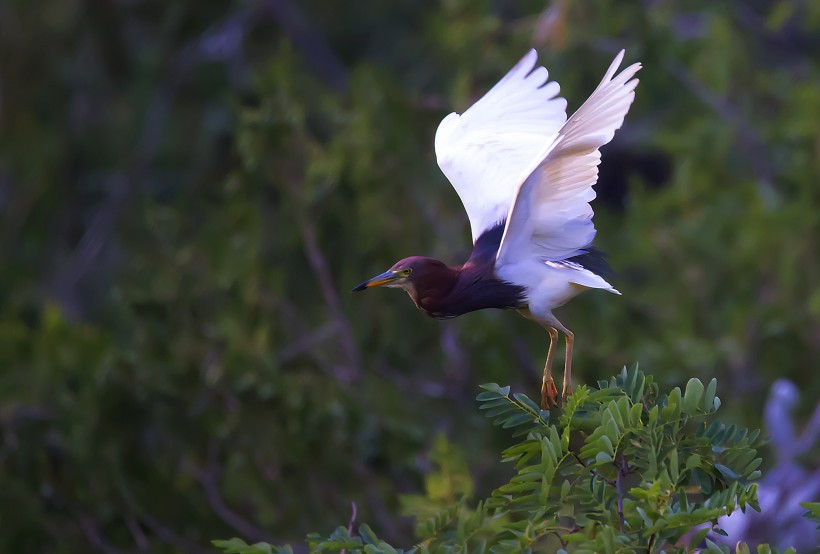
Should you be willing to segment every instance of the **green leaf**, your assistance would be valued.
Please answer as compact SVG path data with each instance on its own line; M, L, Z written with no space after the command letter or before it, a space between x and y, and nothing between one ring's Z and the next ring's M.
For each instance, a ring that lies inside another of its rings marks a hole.
M656 424L659 418L659 406L655 405L657 406L653 406L649 413L649 421L650 425L652 425Z
M502 396L500 393L493 391L487 391L480 393L476 396L476 400L482 403L486 403L500 400Z
M730 468L721 464L714 464L714 467L723 475L729 479L736 481L742 478L734 471Z
M707 538L708 539L704 539L705 543L707 547L706 552L710 554L725 554L724 550L719 546Z
M361 524L358 529L359 536L361 537L365 544L377 545L380 542L377 536L367 524Z
M611 455L607 453L602 451L597 453L595 457L595 464L601 464L610 463L614 460Z
M629 422L632 427L637 427L642 426L641 417L643 413L644 406L641 402L633 405L630 409L629 416Z
M615 451L612 443L609 437L604 434L599 440L598 444L603 450L603 452L607 453L611 458L615 456Z
M540 414L541 411L539 406L532 400L529 397L522 393L516 393L513 395L514 399L531 410L534 414Z
M747 544L742 542L738 542L736 545L736 554L751 554L750 550Z
M690 415L697 413L704 393L704 387L701 381L697 378L693 378L688 381L683 398L683 404L682 409L683 413Z
M696 532L692 537L689 543L689 547L693 551L700 547L701 544L706 536L710 531L710 527L706 527Z
M247 547L248 545L244 540L237 538L233 538L226 540L212 540L211 543L218 548L226 549L230 548L241 547Z
M479 406L479 410L486 410L503 406L509 406L510 404L509 400L505 397L497 395L494 395L493 399L486 400L482 402Z
M803 514L803 516L819 524L820 524L820 502L800 502L799 505L804 508L808 511ZM818 525L818 529L820 529L820 525Z
M675 387L668 396L668 406L676 406L680 404L681 400L681 391L679 387Z
M705 412L710 413L716 410L715 402L717 386L717 378L712 378L706 388L703 398L703 405L702 407Z
M654 521L650 518L642 507L638 506L637 505L636 510L643 523L646 528L652 528L654 525Z
M521 424L533 421L533 416L527 413L517 413L504 421L502 428L509 428L521 425Z
M672 480L676 482L679 478L678 454L676 449L673 447L668 456L669 464L669 473Z
M261 542L250 545L238 538L234 538L229 540L217 540L211 541L214 546L223 550L225 554L272 554L273 552L287 554L292 552L291 546L275 547L267 543Z

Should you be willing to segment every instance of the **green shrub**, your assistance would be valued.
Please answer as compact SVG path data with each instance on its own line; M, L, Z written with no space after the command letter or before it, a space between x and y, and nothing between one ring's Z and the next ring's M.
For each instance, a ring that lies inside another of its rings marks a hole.
M484 500L471 502L472 485L466 465L458 452L440 438L431 456L440 469L427 477L425 495L404 497L404 512L417 518L417 544L401 551L380 540L367 525L359 525L357 534L352 533L353 523L326 536L310 535L306 540L311 552L523 552L534 551L590 553L595 552L690 552L705 542L707 552L730 552L705 538L710 532L721 534L717 518L750 507L759 511L755 481L761 477L758 449L762 443L759 432L724 424L712 417L720 406L714 378L705 386L697 379L691 379L683 392L678 388L661 395L655 381L636 368L628 372L625 367L621 374L594 387L579 386L560 411L543 411L528 397L492 383L477 397L482 411L496 425L508 430L518 441L502 452L502 461L512 464L516 474ZM290 552L290 548L261 543L251 546L239 539L213 542L227 554ZM739 543L737 553L750 551ZM767 546L757 552L770 552Z

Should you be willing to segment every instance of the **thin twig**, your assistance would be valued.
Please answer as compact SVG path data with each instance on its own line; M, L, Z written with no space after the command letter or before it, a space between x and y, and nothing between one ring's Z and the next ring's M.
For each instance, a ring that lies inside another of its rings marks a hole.
M351 502L351 515L348 526L348 533L351 537L353 533L353 526L355 522L357 515L357 506L355 502ZM346 554L346 549L342 549L341 554Z
M301 221L300 226L305 252L309 263L320 285L321 291L331 316L338 323L341 346L347 358L347 366L344 371L338 371L336 377L343 381L357 381L361 374L361 368L360 357L352 331L343 309L337 292L337 288L333 282L329 266L319 245L315 229L307 214Z
M138 523L142 523L157 540L187 554L212 554L212 550L206 549L201 547L197 544L177 534L171 529L164 525L155 517L150 513L142 509L122 475L118 471L116 475L116 485L125 504L130 512Z
M92 548L105 554L118 554L122 551L109 543L105 538L100 530L97 522L89 515L81 510L76 510L74 516Z
M570 452L580 465L581 465L586 469L594 476L599 478L609 485L611 486L615 486L616 482L612 480L607 478L594 470L589 468L580 458L576 453Z
M624 496L622 484L622 478L624 475L624 471L623 458L621 458L621 463L617 466L616 489L618 497L618 510L620 525L620 530L623 534L625 523L624 517L623 498Z
M160 521L152 515L146 512L142 512L139 517L148 529L162 542L188 554L213 554L213 550L204 548L180 536L171 529L160 523Z
M221 494L218 487L219 466L215 460L210 460L207 471L193 466L186 469L199 482L203 489L206 498L213 511L221 520L241 534L255 541L261 541L274 542L272 538L260 528L228 507Z
M267 290L262 290L257 298L263 307L280 314L281 319L298 338L290 342L288 346L284 347L277 356L278 361L283 364L292 361L302 355L308 356L320 366L324 367L324 360L318 352L317 345L322 342L332 338L341 331L340 327L337 321L326 322L317 328L311 328L304 320L303 315L297 307L286 299Z
M356 503L352 501L351 504L351 516L349 522L348 529L348 533L352 535L353 531L353 526L356 520L357 516L357 507Z
M309 352L319 344L335 336L341 330L338 321L332 321L322 325L318 328L314 330L307 330L297 339L289 344L280 351L278 355L278 359L280 363L286 363L291 361L303 354Z
M139 550L144 551L149 550L150 546L149 542L142 529L139 522L130 510L125 516L126 524L133 539Z

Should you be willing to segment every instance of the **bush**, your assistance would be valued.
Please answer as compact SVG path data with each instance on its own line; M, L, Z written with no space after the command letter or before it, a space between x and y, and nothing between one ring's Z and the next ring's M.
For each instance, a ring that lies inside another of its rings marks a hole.
M326 536L310 535L306 541L312 552L525 552L533 550L567 552L689 552L705 543L707 552L730 552L707 539L710 533L723 533L717 525L718 517L751 507L758 510L755 480L761 478L759 448L762 443L759 432L724 424L712 417L720 406L714 378L705 387L699 379L690 379L683 393L677 386L669 394L660 394L657 384L636 367L594 387L579 386L560 411L543 411L527 396L493 384L483 385L477 399L484 414L519 440L502 452L502 460L514 465L515 475L488 498L471 505L472 484L463 459L441 438L432 455L440 470L428 476L425 496L404 497L405 514L416 516L418 544L402 551L380 540L366 524L352 534L353 523ZM290 552L290 548L261 543L250 545L239 539L213 542L227 554ZM748 552L748 546L738 544L736 552ZM765 545L758 552L771 552Z

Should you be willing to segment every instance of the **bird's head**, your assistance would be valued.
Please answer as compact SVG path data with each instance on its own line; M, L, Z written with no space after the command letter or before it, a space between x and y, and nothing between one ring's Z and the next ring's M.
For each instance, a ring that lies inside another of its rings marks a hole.
M442 261L431 258L419 256L414 256L397 261L390 269L356 286L352 291L361 291L368 288L379 287L403 288L414 297L418 285L426 283L432 279L435 279L435 275L448 268Z

